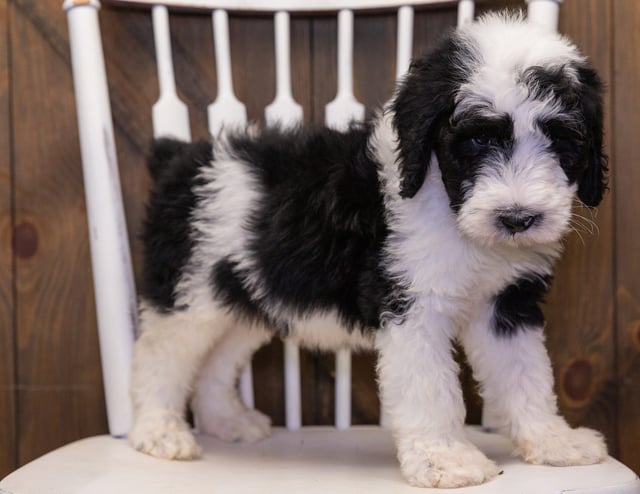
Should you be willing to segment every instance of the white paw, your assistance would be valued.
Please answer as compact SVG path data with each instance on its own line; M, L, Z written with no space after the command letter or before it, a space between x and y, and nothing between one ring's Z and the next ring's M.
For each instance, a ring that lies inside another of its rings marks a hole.
M188 425L178 413L162 410L144 413L137 418L128 435L129 442L136 450L159 458L183 460L193 459L201 455L201 451Z
M201 422L198 420L198 427L200 431L206 434L215 436L227 442L256 442L269 436L271 432L271 418L254 409L249 409L230 416L225 416L209 417Z
M518 439L516 453L523 457L526 462L534 464L544 464L558 466L588 465L602 462L607 457L607 448L603 436L597 431L586 428L571 429L563 420L561 425L555 425L523 439Z
M495 463L487 458L483 453L470 443L458 441L448 442L429 442L425 440L414 440L410 448L399 447L398 454L403 474L411 485L422 487L447 488L453 488L477 485L490 480L499 475L500 470Z

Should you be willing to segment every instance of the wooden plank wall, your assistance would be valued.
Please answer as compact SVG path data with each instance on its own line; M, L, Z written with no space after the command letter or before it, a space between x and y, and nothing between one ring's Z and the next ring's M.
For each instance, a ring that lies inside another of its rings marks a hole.
M17 426L17 463L24 463L52 447L85 435L103 431L105 418L91 282L86 219L75 117L65 20L57 2L24 1L9 3L11 63L12 166L15 211L14 226L15 298L16 378Z
M637 92L640 87L640 58L636 48L640 43L640 5L634 0L616 0L613 4L614 46L613 75L610 84L614 97L612 112L615 124L612 134L612 151L614 163L613 187L616 212L616 227L614 241L616 265L616 289L617 315L616 319L618 359L616 365L618 388L618 418L619 454L624 458L629 458L636 472L640 471L640 455L638 451L640 443L640 225L638 214L640 203L637 187L640 183L640 168L637 161L640 157L640 144L637 133L640 123L640 99Z
M552 358L556 362L555 373L562 411L574 423L587 423L604 432L611 448L616 449L616 403L613 397L616 392L614 305L613 280L613 218L612 195L608 193L597 212L598 235L591 235L583 225L593 217L585 208L575 208L575 214L586 218L573 221L580 233L571 235L566 245L565 255L557 267L553 288L548 298L548 340ZM567 5L567 10L561 9L560 31L570 35L574 42L587 54L604 81L611 81L611 2L599 0L581 1L579 12L576 3ZM611 148L611 112L607 111L605 125L607 150ZM605 93L605 105L608 110L611 106L612 92ZM598 29L594 25L594 19L598 19Z
M0 476L16 463L17 457L15 369L15 333L13 324L14 312L14 280L12 250L13 224L12 203L11 152L10 83L9 78L10 53L8 35L8 6L6 0L0 0L0 442Z
M106 431L81 172L66 24L59 0L0 0L0 283L0 475L41 454L73 439ZM635 94L640 81L640 62L635 51L639 38L640 6L635 0L564 0L560 27L587 53L607 83L606 110L607 147L611 158L611 190L597 215L598 235L571 236L547 304L549 346L556 374L561 408L572 423L594 426L605 432L612 452L640 473L640 360L640 237L636 217L640 203L633 187L640 182L640 171L635 163L640 100ZM101 17L124 197L136 271L140 265L139 229L149 180L142 162L151 133L150 108L158 95L150 16L142 10L128 14L103 6ZM335 96L336 19L295 17L292 22L293 94L305 110L305 122L322 123L324 105ZM206 105L214 99L216 81L210 19L178 13L170 17L179 96L189 105L193 138L206 138ZM273 45L272 23L266 18L231 18L233 68L237 94L247 105L250 118L261 120L264 106L273 99L273 53L265 48ZM355 94L370 110L390 97L395 69L395 18L382 15L356 17ZM333 357L305 352L302 357L303 423L330 423L333 419ZM277 424L283 423L281 343L275 342L259 352L254 362L258 407L269 413ZM373 379L374 356L362 354L354 359L353 422L377 422L379 406ZM414 45L416 54L429 47L442 31L454 25L456 16L451 7L417 13ZM463 373L472 421L479 419L479 407L468 370ZM488 6L521 5L515 0L492 0ZM254 74L260 74L260 84L256 86Z

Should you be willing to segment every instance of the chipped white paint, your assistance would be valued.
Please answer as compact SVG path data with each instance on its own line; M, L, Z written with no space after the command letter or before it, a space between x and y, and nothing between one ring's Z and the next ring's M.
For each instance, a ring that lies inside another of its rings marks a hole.
M66 2L73 72L88 218L100 346L109 430L112 435L125 435L129 429L132 419L131 407L128 393L132 351L137 319L137 305L125 219L122 201L105 67L97 13L99 5L96 1L77 6L72 2Z

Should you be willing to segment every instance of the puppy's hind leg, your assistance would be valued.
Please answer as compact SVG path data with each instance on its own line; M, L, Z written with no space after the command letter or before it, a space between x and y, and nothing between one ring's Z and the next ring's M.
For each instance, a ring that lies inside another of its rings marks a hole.
M271 334L262 327L239 323L227 331L219 343L212 350L201 372L196 385L192 406L198 430L229 442L254 442L269 436L271 421L267 416L254 409L247 408L239 397L237 382L240 373L255 351L271 339Z
M135 344L132 369L131 394L133 404L134 422L128 436L129 441L135 449L153 456L170 459L189 459L199 456L200 450L184 417L186 403L196 375L210 349L229 327L230 320L225 311L211 304L204 310L187 309L164 313L143 304L141 308L140 325L141 333Z

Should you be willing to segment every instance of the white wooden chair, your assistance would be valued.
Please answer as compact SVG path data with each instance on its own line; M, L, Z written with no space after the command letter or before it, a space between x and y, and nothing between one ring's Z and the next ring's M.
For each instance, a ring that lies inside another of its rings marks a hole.
M136 299L118 175L109 100L98 21L99 0L66 0L64 4L68 17L90 231L102 361L110 435L87 438L53 451L15 471L0 482L0 492L20 494L187 492L258 493L345 493L350 492L385 493L422 492L407 485L401 476L391 435L383 427L369 426L350 427L350 352L341 350L336 356L336 400L335 427L301 427L299 359L296 346L285 343L286 430L276 427L271 438L254 445L226 444L209 437L199 437L205 453L201 460L190 462L166 462L133 451L124 439L132 420L128 394L129 372L136 320ZM302 109L292 98L289 62L289 12L332 10L338 14L338 86L336 98L326 107L326 124L337 127L364 116L364 107L353 98L352 85L353 14L362 8L398 9L397 76L404 74L412 54L413 4L436 3L448 0L271 0L265 3L258 0L121 0L117 3L147 4L152 7L160 96L153 108L154 134L190 139L189 121L186 107L176 96L170 45L168 7L195 7L213 12L218 97L208 108L210 133L215 134L223 122L243 123L246 119L245 106L234 97L230 59L227 11L270 11L274 16L276 47L276 99L266 109L266 123L292 124L302 120ZM612 458L591 467L559 468L527 465L511 456L512 446L508 440L477 427L468 427L469 438L502 467L505 473L487 485L453 490L474 493L555 493L566 492L640 494L640 481L634 473ZM528 0L528 19L556 30L560 0ZM470 22L473 17L474 1L458 1L458 23ZM246 371L240 382L246 404L253 405L251 373Z

